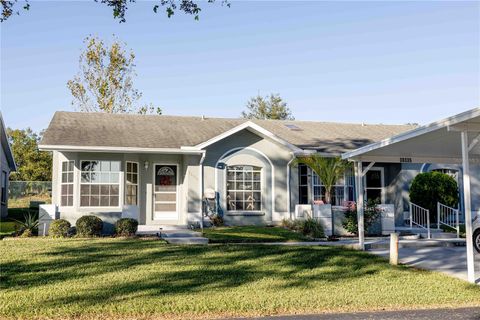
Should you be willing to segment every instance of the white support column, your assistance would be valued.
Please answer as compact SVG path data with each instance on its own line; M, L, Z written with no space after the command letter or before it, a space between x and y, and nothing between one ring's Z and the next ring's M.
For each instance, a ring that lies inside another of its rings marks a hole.
M475 283L474 259L473 242L472 221L471 202L470 179L469 156L469 150L468 135L467 131L461 131L462 152L463 172L463 186L464 206L465 216L466 238L467 262L467 266L468 282Z
M364 195L363 178L363 174L362 161L357 161L355 169L356 183L356 187L357 191L356 194L357 212L358 228L359 246L361 250L365 250L364 237Z

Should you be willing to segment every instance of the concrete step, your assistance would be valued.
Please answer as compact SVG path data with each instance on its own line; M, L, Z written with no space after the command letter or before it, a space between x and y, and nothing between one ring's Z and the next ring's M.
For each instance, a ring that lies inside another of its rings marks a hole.
M160 232L171 231L183 231L188 230L187 226L177 225L139 225L137 231L137 235L156 235L160 233Z
M185 245L204 245L208 244L208 239L203 237L175 237L171 238L167 237L163 239L168 243L170 244Z
M434 247L450 247L465 246L466 244L465 239L458 239L429 239L407 240L399 240L399 248L411 248ZM389 240L383 240L381 241L377 241L369 242L365 244L366 250L375 249L389 249L390 245Z
M452 239L456 238L456 233L444 232L432 232L431 234L431 238L434 239ZM420 234L422 238L427 238L428 236L428 234L426 233L422 233Z
M163 231L162 229L161 234L162 238L184 238L201 237L202 235L202 233L188 230L175 230Z

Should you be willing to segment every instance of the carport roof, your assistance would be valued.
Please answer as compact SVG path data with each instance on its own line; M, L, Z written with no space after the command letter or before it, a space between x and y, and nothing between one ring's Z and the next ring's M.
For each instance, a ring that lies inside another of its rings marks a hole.
M359 161L393 162L398 163L448 163L453 164L462 162L461 131L469 131L470 159L473 162L479 162L480 158L480 144L476 143L480 140L480 108L475 108L442 120L434 122L429 124L362 147L352 151L343 154L341 158Z

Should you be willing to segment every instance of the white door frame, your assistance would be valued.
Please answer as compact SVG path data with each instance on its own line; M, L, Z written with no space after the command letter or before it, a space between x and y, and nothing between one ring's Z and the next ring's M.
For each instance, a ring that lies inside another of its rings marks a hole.
M179 175L180 177L179 170L180 167L178 163L164 163L155 162L153 165L153 176L152 183L153 187L152 194L153 197L152 202L152 221L175 220L179 220ZM176 166L176 186L175 191L176 195L175 204L176 211L173 212L164 211L160 212L166 216L159 219L154 217L156 212L155 207L156 202L155 199L155 193L172 193L170 192L156 192L155 189L156 180L155 182L156 172L156 165L161 166Z
M379 189L376 187L369 187L367 184L366 176L369 172L374 171L380 171L381 175L381 203L384 204L386 199L385 198L385 178L384 167L375 167L375 166L370 168L363 178L364 190L365 194L365 198L368 202L367 193L367 189Z

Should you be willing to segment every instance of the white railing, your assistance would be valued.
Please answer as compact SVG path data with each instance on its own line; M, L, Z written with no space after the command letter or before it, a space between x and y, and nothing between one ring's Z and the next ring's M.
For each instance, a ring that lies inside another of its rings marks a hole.
M442 224L447 226L453 229L456 229L458 239L460 237L459 216L459 209L456 209L445 205L439 202L437 202L437 228L440 229L440 225Z
M429 210L417 205L413 203L410 203L410 228L413 228L413 225L427 230L427 238L429 239L431 238L430 225L430 215Z

